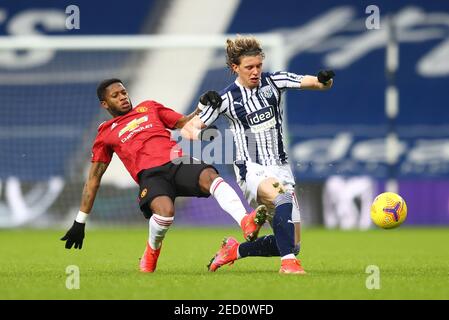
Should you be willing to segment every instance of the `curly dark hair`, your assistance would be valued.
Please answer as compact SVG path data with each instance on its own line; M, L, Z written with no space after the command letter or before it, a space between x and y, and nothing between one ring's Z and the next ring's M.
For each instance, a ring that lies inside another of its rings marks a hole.
M255 37L249 36L245 36L237 35L236 40L228 39L226 41L226 62L227 66L231 69L231 72L235 73L232 68L233 64L239 65L241 61L241 57L246 56L255 56L260 55L263 59L265 56L263 50L259 42Z

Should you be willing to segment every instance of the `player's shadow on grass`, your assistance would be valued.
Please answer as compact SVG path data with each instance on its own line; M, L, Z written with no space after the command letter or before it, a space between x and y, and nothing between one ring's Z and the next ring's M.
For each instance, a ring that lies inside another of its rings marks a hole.
M192 276L220 276L231 275L238 276L247 277L251 275L264 275L271 276L278 273L278 270L273 270L269 269L263 270L222 270L214 272L209 272L205 267L204 270L189 270L189 271L178 269L171 269L167 270L167 269L157 271L154 273L155 275L168 276L178 275L183 276L181 275Z

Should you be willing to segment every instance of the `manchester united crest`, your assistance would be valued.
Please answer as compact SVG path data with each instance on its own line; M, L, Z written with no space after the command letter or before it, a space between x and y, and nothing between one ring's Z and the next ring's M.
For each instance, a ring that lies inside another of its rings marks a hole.
M136 112L143 113L148 111L148 108L144 106L140 106L142 107L137 107L136 110Z

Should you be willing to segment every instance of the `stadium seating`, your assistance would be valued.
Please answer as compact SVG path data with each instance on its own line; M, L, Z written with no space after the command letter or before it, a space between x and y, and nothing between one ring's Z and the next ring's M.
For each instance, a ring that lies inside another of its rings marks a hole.
M356 1L325 0L304 5L292 0L285 0L267 15L267 9L274 5L269 0L244 0L227 13L234 16L222 32L231 34L244 33L277 32L283 35L285 42L284 52L289 58L288 71L304 74L316 74L320 69L331 68L336 71L335 87L327 92L287 92L286 109L291 163L300 184L298 188L306 223L321 223L321 191L327 179L335 175L348 176L370 176L380 192L392 172L398 180L401 193L408 202L410 212L426 205L427 211L443 213L429 218L410 215L406 223L449 223L445 202L448 196L449 158L444 150L449 149L449 112L446 106L449 66L445 57L447 26L449 22L449 4L444 2L378 0L376 4L381 12L380 29L368 29L367 20L371 14L365 6ZM89 157L91 144L99 123L109 117L98 105L95 88L99 80L109 77L119 77L131 83L140 67L141 56L137 52L125 51L54 52L44 51L0 51L0 190L9 190L5 183L12 176L25 185L46 182L53 177L62 177L66 183L65 188L48 212L65 217L77 208L80 191ZM85 0L77 1L81 17L80 29L67 29L65 24L68 14L64 11L71 1L44 0L34 3L5 0L0 5L0 36L32 34L61 35L122 35L148 32L163 19L170 22L171 10L161 10L162 1L134 1L132 6L113 7ZM96 202L97 218L122 221L135 216L135 188L106 184ZM182 105L192 107L179 111L187 113L193 109L200 94L209 89L220 90L234 79L225 69L224 54L217 51L199 84L182 81L193 93L191 101L183 101ZM217 218L216 213L221 209L211 200L189 199L178 203L183 213L178 220L182 223L234 223L224 214ZM395 76L388 78L385 72L386 13L394 13L400 48L399 68ZM399 115L394 121L389 121L385 114L386 86L394 82L399 92ZM388 166L385 138L389 132L397 134L400 142L395 150L400 155L395 166ZM230 166L218 165L221 174L228 180L235 180ZM435 188L436 192L427 195L426 201L421 201L419 194L428 188ZM8 191L0 194L0 203L15 203L4 198L15 193ZM158 94L149 88L149 100ZM218 122L220 128L225 127L225 119ZM1 205L0 217L8 207ZM146 79L143 70L138 79ZM171 107L172 101L161 101ZM304 188L315 191L303 193ZM166 96L174 95L167 89ZM145 85L139 91L146 93Z

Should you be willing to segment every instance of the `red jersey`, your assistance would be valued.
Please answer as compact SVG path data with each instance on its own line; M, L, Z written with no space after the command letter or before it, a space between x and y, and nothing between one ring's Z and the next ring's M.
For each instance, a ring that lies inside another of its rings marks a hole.
M100 162L109 163L114 152L118 155L128 171L136 182L138 182L137 174L142 170L162 165L170 161L175 158L182 156L182 151L175 141L171 140L171 133L166 129L174 129L177 121L184 116L154 101L144 101L137 106L125 115L114 118L101 124L98 129L98 133L93 145L91 162Z

